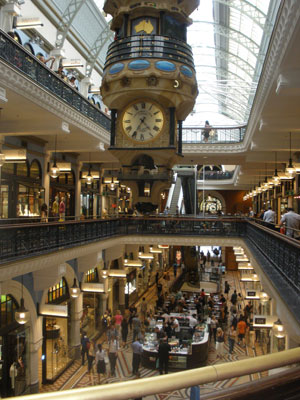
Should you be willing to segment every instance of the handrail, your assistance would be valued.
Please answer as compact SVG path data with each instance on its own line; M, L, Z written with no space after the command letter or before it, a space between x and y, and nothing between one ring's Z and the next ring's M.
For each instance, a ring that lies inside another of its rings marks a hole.
M247 125L241 125L243 126L225 127L221 127L215 126L211 127L207 135L205 135L205 127L189 127L185 126L183 127L182 140L183 144L197 144L199 143L204 144L221 143L219 144L234 143L239 143L243 141L246 131Z
M82 95L63 80L43 63L39 60L21 45L3 31L0 28L0 60L1 60L11 65L26 75L30 79L37 83L50 92L95 122L99 124L108 131L110 131L111 118L104 114L101 110L91 103Z
M59 399L64 400L127 400L191 387L224 380L251 374L285 366L300 362L300 348L293 349L271 354L233 362L214 365L190 370L167 375L140 379L136 380L80 389L63 391L59 392ZM51 392L42 394L18 396L18 400L57 400L57 392Z

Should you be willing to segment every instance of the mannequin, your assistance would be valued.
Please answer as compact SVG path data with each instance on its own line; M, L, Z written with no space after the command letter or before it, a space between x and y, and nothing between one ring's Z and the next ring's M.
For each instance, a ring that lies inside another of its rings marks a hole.
M65 221L65 199L66 198L62 197L60 202L59 205L59 217L60 221Z
M55 196L55 199L52 205L52 211L53 217L58 218L59 210L59 197L57 196Z

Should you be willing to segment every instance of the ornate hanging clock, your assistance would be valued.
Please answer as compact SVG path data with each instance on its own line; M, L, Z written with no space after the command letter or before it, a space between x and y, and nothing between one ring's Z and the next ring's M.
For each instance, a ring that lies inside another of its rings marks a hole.
M163 110L157 103L149 100L136 101L128 105L123 112L121 119L123 133L131 140L137 143L145 143L153 141L159 136L163 129L165 121L165 115Z

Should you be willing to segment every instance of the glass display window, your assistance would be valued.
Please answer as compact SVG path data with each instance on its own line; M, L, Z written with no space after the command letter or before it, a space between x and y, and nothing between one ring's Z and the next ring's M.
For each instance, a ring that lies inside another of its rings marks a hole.
M45 318L45 338L44 351L46 374L46 380L52 382L61 374L72 361L74 356L71 350L68 345L68 318L63 318L56 317L54 318Z
M16 215L19 217L31 217L40 216L40 209L43 202L42 194L43 192L40 187L35 187L27 186L23 184L18 184L17 202L17 206Z
M28 177L29 175L29 170L27 162L23 163L17 163L16 166L16 174L19 178L21 176L24 177Z
M9 186L7 185L1 185L0 192L0 197L1 195L0 202L0 217L3 218L8 218L9 216Z

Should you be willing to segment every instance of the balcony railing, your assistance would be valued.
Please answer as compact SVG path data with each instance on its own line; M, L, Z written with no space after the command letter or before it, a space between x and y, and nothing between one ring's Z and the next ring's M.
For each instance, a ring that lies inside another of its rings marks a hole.
M22 46L0 29L0 60L1 60L9 64L21 72L48 91L58 97L69 105L73 107L84 115L100 125L108 131L110 131L111 122L109 117L104 114L101 110L92 104L75 89L74 89L63 80Z
M105 68L113 63L125 60L132 60L136 58L148 58L162 59L179 62L185 64L194 69L193 57L191 47L186 42L172 38L158 35L145 35L143 36L132 36L117 40L111 43L108 50L105 66Z
M229 127L215 127L215 126L211 128L208 137L205 137L204 127L183 127L183 131L182 138L183 143L199 143L203 144L220 143L220 144L227 143L238 143L242 142L246 131L247 126Z
M234 171L205 171L205 174L201 173L199 173L197 179L202 180L221 180L232 179L233 175L234 175Z

